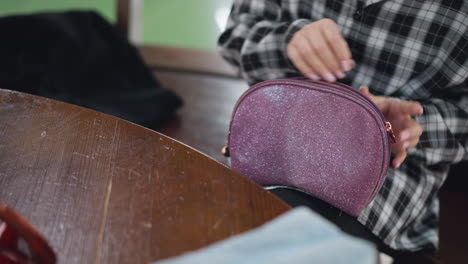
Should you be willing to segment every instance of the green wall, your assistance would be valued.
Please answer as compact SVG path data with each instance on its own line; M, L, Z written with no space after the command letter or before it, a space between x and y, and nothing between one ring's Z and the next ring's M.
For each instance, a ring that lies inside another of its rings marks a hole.
M0 15L5 16L5 15L26 13L42 11L56 11L72 9L95 9L112 22L115 21L115 0L77 0L73 1L69 0L0 0Z
M221 31L216 22L216 14L226 12L230 7L232 0L145 0L142 10L143 17L141 21L143 22L143 43L148 44L160 44L203 49L214 49L216 46L216 41ZM116 0L58 0L0 0L0 15L6 15L44 11L56 11L72 9L94 9L100 13L111 22L115 22L116 16L115 17Z

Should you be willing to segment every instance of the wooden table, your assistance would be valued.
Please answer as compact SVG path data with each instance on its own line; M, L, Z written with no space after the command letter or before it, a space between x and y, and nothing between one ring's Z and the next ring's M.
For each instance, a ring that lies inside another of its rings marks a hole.
M255 227L288 210L288 206L261 188L208 157L182 144L155 132L114 117L83 108L43 98L0 89L0 198L30 221L48 240L58 255L59 263L145 263L164 258L202 247L219 240Z

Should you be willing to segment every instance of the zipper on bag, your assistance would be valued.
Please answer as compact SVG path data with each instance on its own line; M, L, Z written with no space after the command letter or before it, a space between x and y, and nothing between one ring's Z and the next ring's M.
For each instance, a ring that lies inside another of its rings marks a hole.
M286 85L297 84L296 81L305 82L306 86L300 88L311 89L315 89L307 86L316 85L322 88L326 89L331 87L339 89L346 92L352 96L356 98L365 104L370 105L371 107L380 118L382 122L384 128L393 143L396 143L396 138L390 122L386 121L384 116L374 103L368 98L364 95L358 91L344 84L338 83L328 83L317 81L312 81L304 77L300 77L295 79L279 79L261 82L248 89L244 94L242 94L235 104L233 112L232 112L226 144L222 149L221 152L224 156L228 157L230 156L229 149L229 138L233 119L237 110L238 106L243 100L246 96L255 91L266 86L275 85Z

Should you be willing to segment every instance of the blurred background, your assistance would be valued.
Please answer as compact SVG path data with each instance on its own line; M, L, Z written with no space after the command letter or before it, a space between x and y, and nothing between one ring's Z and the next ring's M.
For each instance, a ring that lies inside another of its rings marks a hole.
M127 36L146 66L155 77L159 85L174 93L182 99L183 105L178 109L176 103L166 112L170 113L176 109L175 115L164 123L158 122L158 126L150 126L127 117L119 111L107 111L71 100L69 102L111 114L149 127L187 144L224 163L228 161L219 151L226 140L231 113L236 100L249 87L222 58L217 51L217 39L225 28L233 0L40 0L0 0L0 17L35 14L46 12L60 12L76 10L95 11L111 24L115 25ZM145 75L145 71L120 56L128 51L126 49L114 50L115 46L112 39L105 39L106 32L101 32L99 27L95 25L96 32L91 35L79 33L85 44L78 42L83 53L88 55L69 59L70 52L69 47L76 43L60 42L62 38L53 33L45 36L40 33L38 38L27 38L38 28L27 25L21 29L7 24L9 35L14 38L18 35L25 35L24 39L18 42L28 43L26 49L35 49L34 54L49 54L40 44L50 47L57 42L63 52L63 61L58 63L71 64L66 67L58 64L59 68L73 68L79 74L82 68L95 67L94 71L99 71L95 75L78 75L79 80L87 78L88 82L79 84L94 91L102 90L102 94L107 94L103 87L113 90L116 83L129 83L131 87L144 89L145 84L138 83ZM104 66L105 60L90 61L79 64L82 57L88 57L120 59L121 65L115 69L115 61ZM56 21L57 27L63 26L72 32L78 30L73 23ZM58 90L64 87L77 90L70 85L78 81L66 79L58 84ZM94 80L98 75L110 77L110 79L98 84ZM82 31L94 30L87 27L84 19ZM145 111L145 115L157 115L156 111ZM16 63L18 59L14 57L7 68ZM87 41L100 36L104 38L93 42ZM50 73L56 79L64 74ZM0 82L0 87L11 89L11 87ZM61 52L52 48L50 53ZM28 92L48 97L44 94ZM51 97L64 101L61 97ZM162 104L156 100L152 104ZM103 43L108 46L95 46ZM133 76L123 80L126 75ZM21 66L16 71L22 71ZM16 86L22 87L23 83Z
M215 49L217 38L224 27L233 0L134 0L130 3L136 6L133 10L135 15L129 20L134 25L132 29L138 37L134 42L145 44L170 45L170 46L211 50ZM59 11L75 9L91 9L97 11L111 23L115 23L117 19L117 0L6 0L0 1L0 16L46 11Z

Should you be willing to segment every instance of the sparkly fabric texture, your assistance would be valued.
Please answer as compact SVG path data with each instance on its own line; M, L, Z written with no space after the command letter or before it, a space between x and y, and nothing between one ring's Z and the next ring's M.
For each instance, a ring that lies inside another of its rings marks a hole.
M310 89L286 84L273 84L250 92L237 107L231 127L230 139L231 165L234 170L262 185L286 185L296 187L311 194L356 217L376 194L386 174L389 156L388 141L382 120L370 111L362 99L350 96L339 89Z

